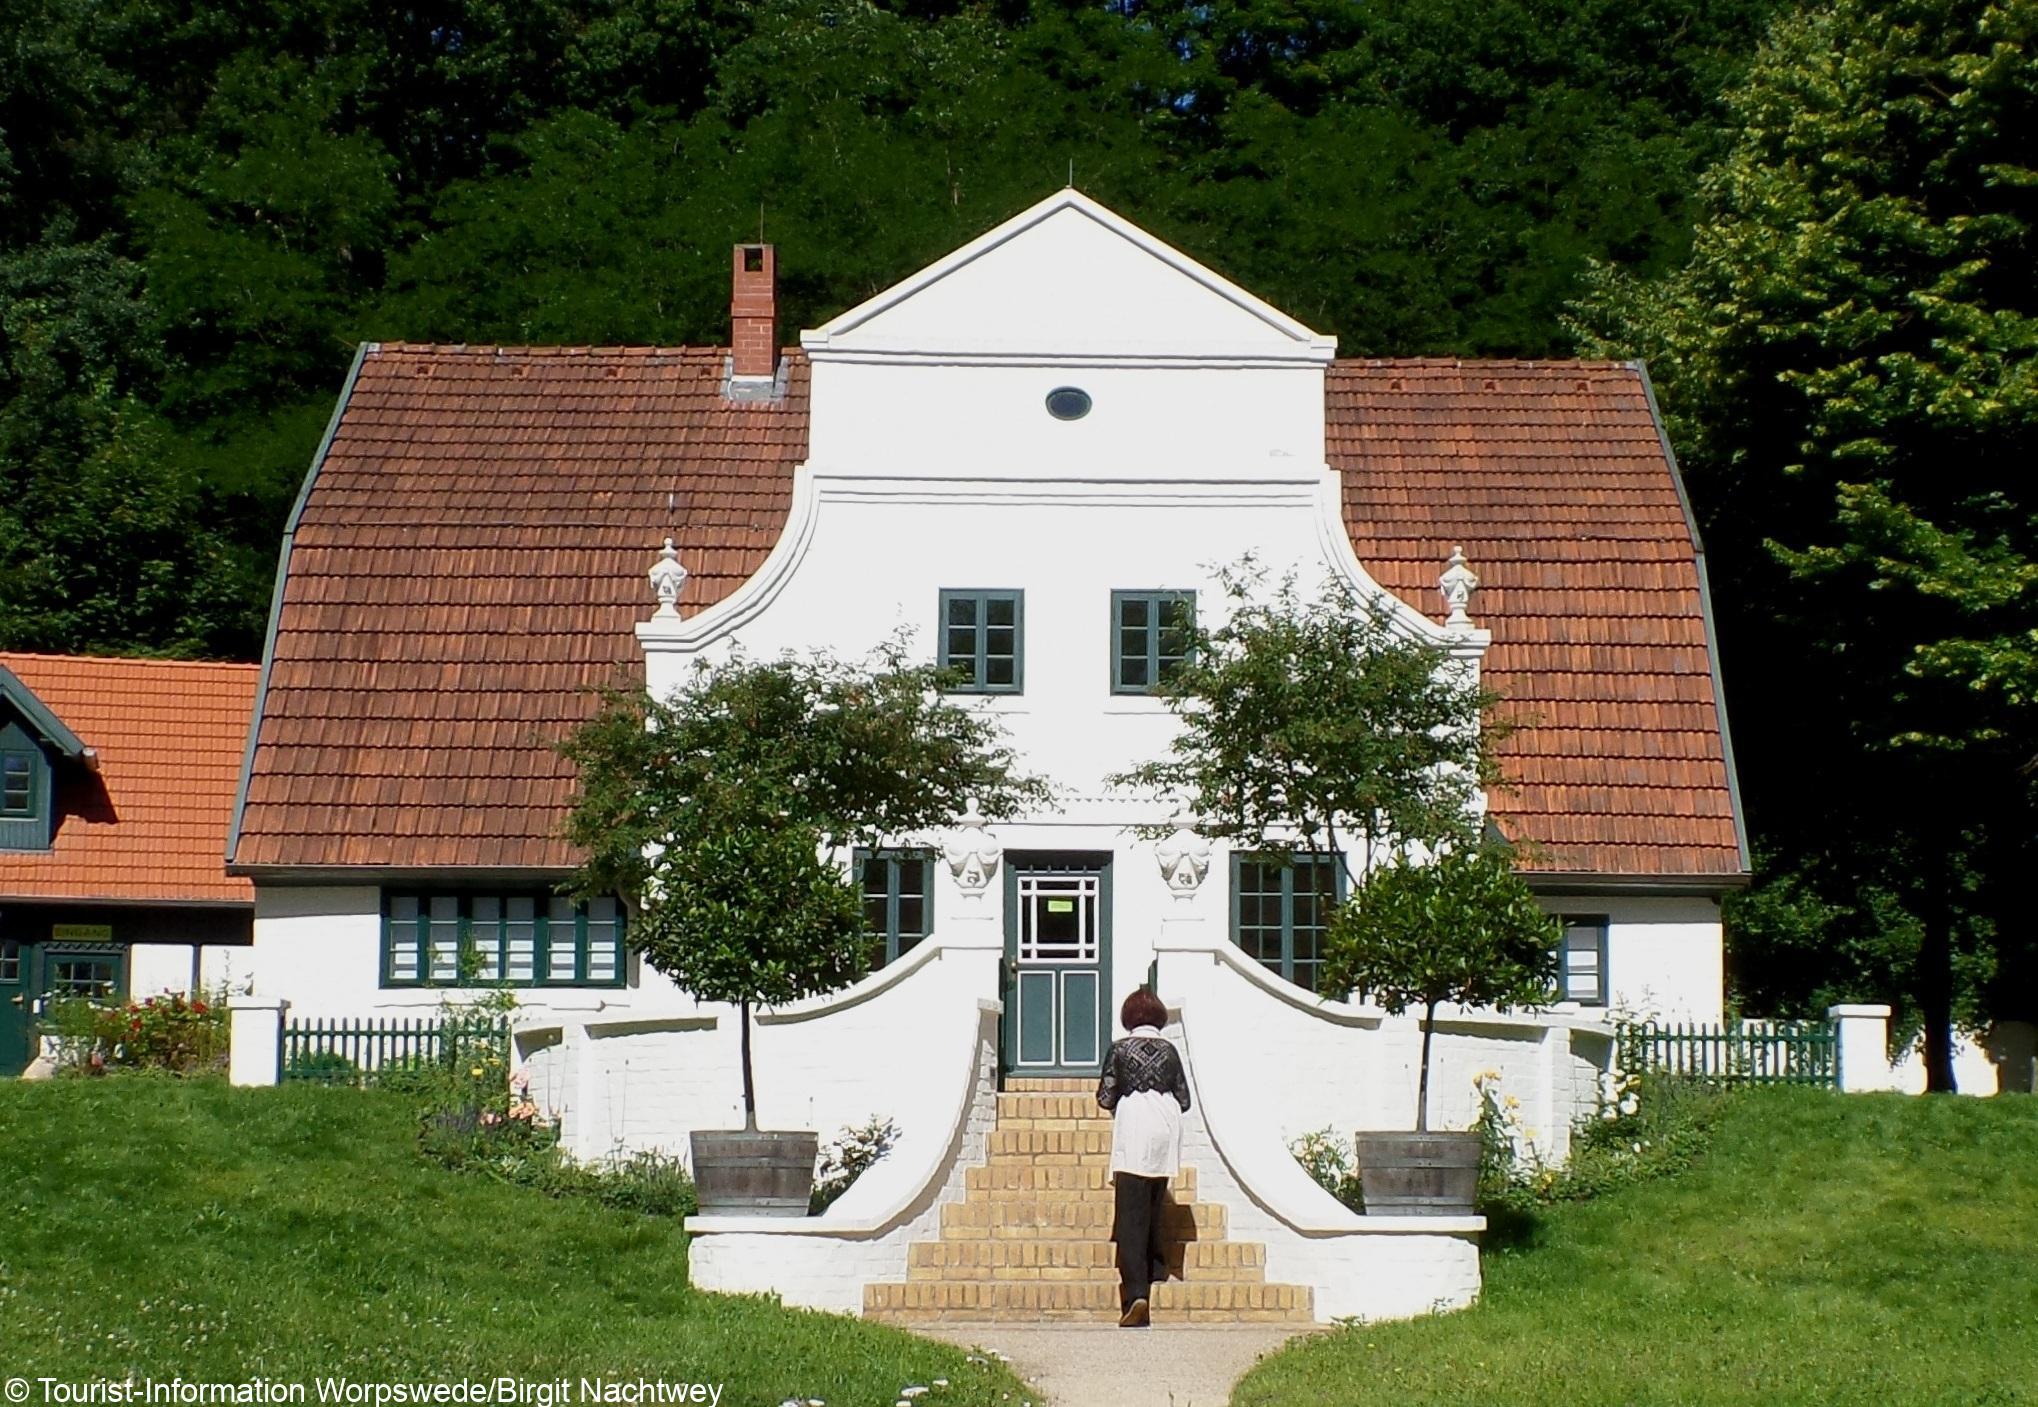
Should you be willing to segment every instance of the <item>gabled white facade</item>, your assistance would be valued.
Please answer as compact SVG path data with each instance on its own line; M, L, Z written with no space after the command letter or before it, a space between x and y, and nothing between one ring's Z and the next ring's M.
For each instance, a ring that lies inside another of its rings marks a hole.
M1309 992L1266 970L1232 943L1231 857L1185 830L1158 844L1133 831L1169 820L1171 805L1114 791L1106 777L1163 752L1176 724L1154 696L1113 690L1114 592L1190 592L1206 624L1223 608L1218 575L1249 556L1270 580L1340 581L1387 606L1398 628L1437 647L1440 667L1476 671L1491 637L1460 611L1442 625L1379 589L1353 554L1325 445L1325 376L1335 345L1071 189L1056 194L894 288L800 338L811 363L810 439L781 541L734 594L695 615L650 607L637 631L653 693L678 688L696 660L817 649L857 657L904 631L932 658L944 591L1019 592L1022 688L968 700L998 719L1029 769L1050 778L1058 799L1038 815L894 840L933 852L930 932L909 954L844 992L763 1016L756 1042L760 1122L832 1133L876 1113L898 1121L904 1141L825 1218L797 1226L699 1225L692 1267L700 1284L776 1289L791 1302L854 1310L863 1282L902 1275L904 1249L956 1194L981 1138L985 1093L1004 1075L1093 1071L1121 999L1151 978L1176 1010L1199 1102L1191 1137L1206 1197L1227 1199L1234 1225L1267 1245L1269 1277L1314 1285L1318 1316L1407 1314L1465 1302L1477 1290L1476 1226L1362 1224L1299 1171L1286 1144L1308 1130L1407 1127L1413 1119L1415 1025ZM591 1158L623 1145L684 1151L689 1130L741 1124L733 1013L694 1001L634 960L624 986L528 992L518 1041L543 1101L562 1114L569 1147ZM1567 1009L1522 1018L1457 1013L1439 1034L1434 1119L1462 1128L1475 1111L1471 1074L1496 1068L1529 1110L1538 1150L1560 1157L1611 1053L1601 1014ZM382 891L364 886L259 890L255 956L261 989L312 1015L366 1015L431 1006L437 992L380 986ZM1611 920L1605 958L1620 992L1648 993L1659 1010L1708 1020L1720 1010L1719 925L1711 899L1660 896L1589 901ZM1042 961L1023 935L1064 899L1098 927L1084 961ZM1045 1063L1027 1055L1036 995L1052 1007L1056 1045ZM1046 403L1063 388L1084 392L1088 414L1058 419ZM1068 1036L1071 1010L1095 1013L1094 1046Z

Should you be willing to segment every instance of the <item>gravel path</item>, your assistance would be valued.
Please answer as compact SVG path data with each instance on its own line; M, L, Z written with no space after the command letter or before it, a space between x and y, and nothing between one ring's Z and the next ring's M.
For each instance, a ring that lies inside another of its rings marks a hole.
M1015 1372L1042 1391L1044 1403L1057 1407L1224 1407L1237 1380L1261 1357L1310 1327L1283 1325L1164 1325L1142 1330L1122 1330L1112 1325L926 1325L920 1332L958 1345L994 1350L1006 1356Z

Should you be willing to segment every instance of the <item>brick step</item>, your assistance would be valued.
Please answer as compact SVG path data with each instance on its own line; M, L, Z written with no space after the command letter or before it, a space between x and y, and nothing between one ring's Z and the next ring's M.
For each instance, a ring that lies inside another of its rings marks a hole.
M966 1168L966 1194L973 1200L982 1192L1020 1190L1028 1191L1043 1190L1092 1192L1108 1198L1116 1194L1109 1166L1096 1165L1038 1164L1024 1162L995 1160L987 1166ZM1196 1183L1194 1167L1183 1167L1170 1184L1170 1195L1179 1203L1193 1199Z
M1100 1108L1091 1094L1049 1093L1007 1093L997 1095L998 1127L1013 1127L1013 1120L1026 1121L1016 1126L1029 1127L1046 1120L1058 1127L1063 1126L1060 1121L1071 1121L1074 1127L1110 1128L1111 1116Z
M1113 1206L1108 1196L1091 1199L1065 1193L1050 1193L1031 1197L950 1203L941 1208L942 1240L1022 1236L1108 1238L1113 1219ZM1163 1240L1213 1240L1223 1238L1225 1227L1225 1209L1221 1204L1191 1203L1165 1206L1161 1222Z
M1096 1077L1006 1077L1002 1092L1015 1093L1053 1093L1064 1094L1085 1093L1093 1095L1098 1083Z
M1073 1128L1019 1128L1001 1127L992 1131L988 1139L988 1152L992 1158L1099 1157L1107 1163L1113 1142L1108 1121L1103 1128L1092 1130L1077 1130Z
M945 1280L865 1285L864 1316L904 1323L933 1319L1038 1320L1105 1320L1117 1317L1119 1289L1115 1282L1049 1281L951 1281ZM1296 1285L1169 1282L1154 1285L1150 1303L1157 1322L1234 1322L1245 1320L1308 1322L1313 1318L1313 1295L1309 1287Z
M1115 1245L1105 1238L1069 1239L1035 1241L983 1239L975 1240L919 1242L909 1246L909 1277L923 1279L922 1271L975 1268L991 1278L993 1271L1007 1268L1053 1270L1103 1270L1115 1276ZM1264 1245L1255 1242L1193 1241L1174 1243L1167 1248L1170 1269L1188 1279L1223 1279L1248 1272L1256 1280L1264 1280L1266 1257Z
M908 1281L958 1281L1001 1282L1050 1281L1118 1285L1120 1276L1115 1263L1101 1266L1042 1266L1026 1265L976 1266L908 1265ZM1265 1284L1265 1266L1228 1266L1185 1268L1177 1262L1168 1264L1171 1279L1192 1284Z
M1036 1118L1001 1115L995 1127L999 1131L1022 1131L1099 1134L1108 1139L1112 1128L1110 1117L1101 1115L1089 1118L1059 1117L1044 1117Z

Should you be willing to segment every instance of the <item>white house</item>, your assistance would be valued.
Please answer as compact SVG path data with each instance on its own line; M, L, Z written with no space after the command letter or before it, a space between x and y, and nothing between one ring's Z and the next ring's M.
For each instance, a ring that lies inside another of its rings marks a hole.
M1169 666L1182 622L1217 607L1216 572L1249 553L1273 572L1388 592L1401 626L1501 689L1525 724L1505 745L1511 785L1489 802L1566 931L1566 1003L1528 1018L1458 1013L1438 1041L1444 1122L1472 1115L1471 1073L1492 1066L1523 1097L1541 1149L1559 1154L1606 1058L1609 1009L1713 1021L1722 1008L1719 896L1747 879L1707 610L1703 558L1644 371L1636 364L1337 360L1334 343L1069 189L777 352L770 247L735 250L732 349L363 346L291 519L228 868L254 881L256 981L300 1016L357 1016L429 1009L468 962L520 988L519 1047L576 1151L684 1146L688 1130L740 1124L732 1013L693 1001L631 956L620 905L574 906L551 892L575 861L559 834L574 782L551 744L594 706L588 687L624 676L665 691L705 652L825 648L857 655L901 629L976 680L969 696L1061 790L1055 810L986 828L967 819L859 862L883 965L849 991L763 1016L756 1043L761 1124L833 1131L876 1112L898 1121L904 1141L826 1217L771 1226L705 1218L692 1255L697 1280L893 1315L1090 1313L1082 1294L1014 1275L999 1233L957 1250L983 1189L1089 1185L1080 1155L1066 1175L1010 1169L1010 1159L1056 1152L1008 1119L1078 1119L1079 1081L1094 1076L1119 999L1152 976L1178 1017L1196 1092L1194 1246L1183 1309L1274 1318L1418 1312L1477 1290L1476 1226L1352 1216L1297 1171L1285 1144L1304 1130L1406 1126L1413 1103L1414 1024L1313 990L1329 873L1231 854L1184 829L1157 845L1129 829L1168 818L1103 779L1162 750L1173 722L1148 687ZM1083 1268L1094 1236L1024 1263Z

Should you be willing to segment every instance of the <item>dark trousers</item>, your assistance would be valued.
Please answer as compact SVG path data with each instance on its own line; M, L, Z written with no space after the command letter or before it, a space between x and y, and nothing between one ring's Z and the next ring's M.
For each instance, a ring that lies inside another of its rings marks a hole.
M1121 1278L1121 1310L1137 1299L1149 1298L1152 1280L1165 1275L1166 1264L1162 1238L1162 1212L1167 1186L1166 1178L1146 1177L1121 1171L1114 1173L1115 1211L1113 1235Z

